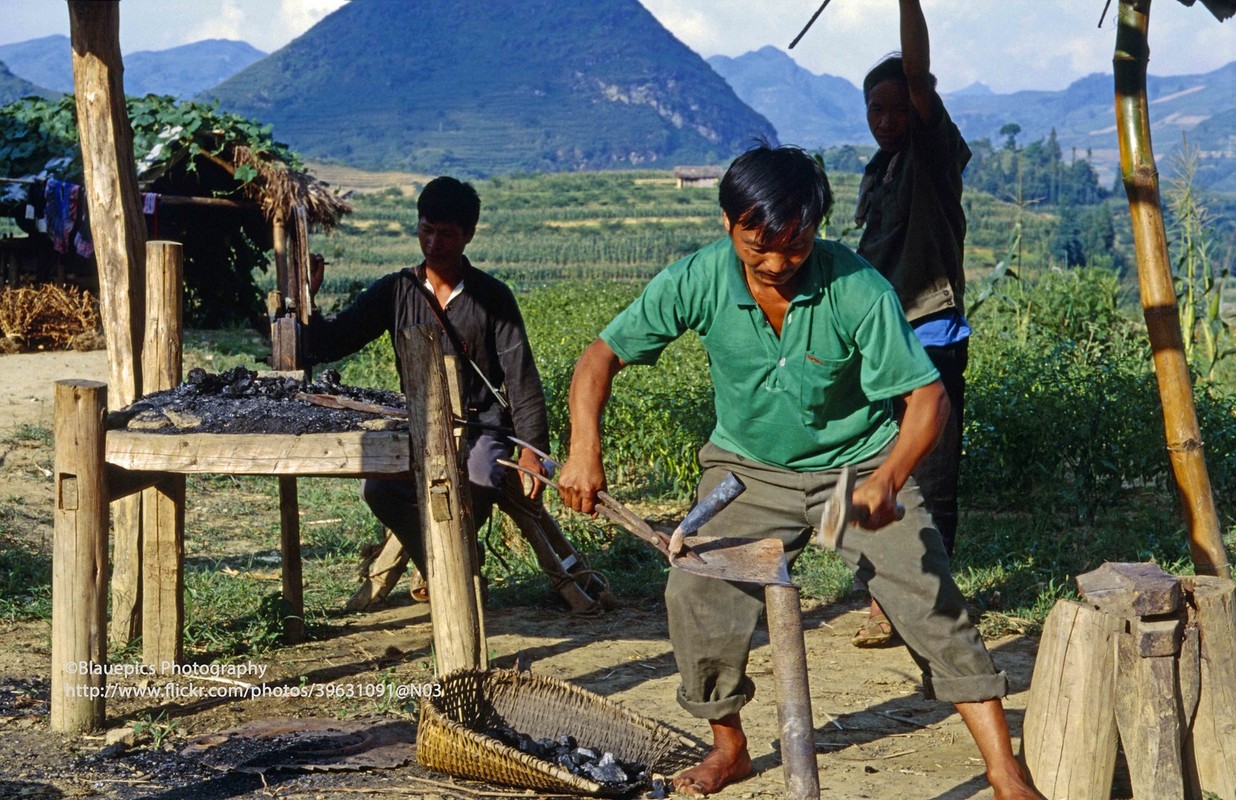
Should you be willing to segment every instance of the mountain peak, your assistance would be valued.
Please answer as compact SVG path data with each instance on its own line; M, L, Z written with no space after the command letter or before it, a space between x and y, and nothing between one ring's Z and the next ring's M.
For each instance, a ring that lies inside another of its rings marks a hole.
M354 0L329 15L292 43L207 92L227 109L273 124L278 137L309 156L364 166L476 175L518 171L672 166L679 163L724 163L747 147L753 135L776 139L771 123L748 108L700 57L672 36L637 0L527 0L519 4L419 0L417 4Z

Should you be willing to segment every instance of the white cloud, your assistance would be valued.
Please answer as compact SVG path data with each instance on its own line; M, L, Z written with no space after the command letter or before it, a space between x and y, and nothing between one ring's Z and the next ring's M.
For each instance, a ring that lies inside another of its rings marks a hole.
M207 12L206 16L183 32L181 44L205 39L223 39L248 41L258 26L251 23L247 14L240 6L237 0L224 0L213 14L208 11L210 4L201 3L200 9ZM256 46L262 47L254 42L249 41Z
M273 21L279 30L281 42L270 49L277 49L308 30L328 15L344 5L347 0L281 0L280 7Z

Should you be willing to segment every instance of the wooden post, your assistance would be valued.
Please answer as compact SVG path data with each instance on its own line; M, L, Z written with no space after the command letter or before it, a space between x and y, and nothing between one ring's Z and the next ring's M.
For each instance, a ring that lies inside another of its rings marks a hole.
M150 666L182 662L183 631L185 475L168 474L155 486L141 493L142 523L141 595L143 661ZM182 381L182 327L183 269L182 245L168 241L151 241L146 246L146 293L149 311L142 351L142 367L147 393L172 389Z
M816 754L807 662L802 626L799 588L794 585L765 585L765 604L771 651L773 655L773 672L780 737L780 747L786 786L785 796L793 800L818 800L820 793L818 763Z
M1059 601L1050 613L1043 628L1023 725L1022 753L1029 773L1039 791L1046 796L1084 800L1109 800L1117 750L1117 729L1114 711L1115 695L1115 639L1120 632L1120 625L1108 614L1075 602Z
M69 0L73 74L86 196L99 279L101 311L108 351L110 400L116 408L129 405L143 394L140 353L145 317L143 268L145 228L138 192L131 127L127 115L122 77L123 67L119 42L119 1ZM140 623L141 497L133 495L118 502L114 509L114 538L115 584L111 633L114 639L127 642L137 633Z
M1126 756L1134 798L1167 798L1184 797L1184 775L1182 759L1182 730L1175 655L1144 656L1133 634L1121 634L1117 640L1115 713L1120 737Z
M279 480L280 498L282 590L284 599L288 603L290 615L284 620L284 642L290 644L298 643L304 640L304 615L302 561L301 557L298 494L296 476L280 476Z
M462 669L487 669L488 660L479 602L480 587L475 540L466 476L462 474L452 426L449 392L437 326L426 325L400 330L396 344L409 410L410 450L425 545L437 672L440 676Z
M57 733L74 733L100 729L105 722L104 669L107 660L105 617L108 569L107 558L107 494L105 474L105 444L106 384L89 381L57 381L54 394L55 490L52 592L51 729Z

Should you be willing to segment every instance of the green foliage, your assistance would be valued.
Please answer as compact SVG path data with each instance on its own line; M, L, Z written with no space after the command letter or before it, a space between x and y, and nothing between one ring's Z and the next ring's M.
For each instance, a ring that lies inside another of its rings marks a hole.
M1093 520L1101 509L1119 503L1131 490L1156 492L1160 502L1173 503L1172 483L1163 440L1162 414L1144 331L1121 310L1119 283L1114 276L1100 269L1049 273L1032 282L1024 279L1010 286L998 303L985 305L972 321L980 335L972 341L968 376L963 491L974 502L1031 510L1052 502L1070 508L1078 519ZM1204 430L1216 493L1230 492L1236 432L1236 401L1213 387L1204 387L1195 394L1199 418L1206 421Z
M133 733L140 739L148 739L151 750L161 750L165 742L176 733L174 719L168 717L166 710L162 710L156 715L146 712L141 719L134 722L132 726Z
M0 621L11 622L19 620L49 619L51 614L51 559L49 553L40 551L31 545L13 538L14 512L11 508L0 512Z

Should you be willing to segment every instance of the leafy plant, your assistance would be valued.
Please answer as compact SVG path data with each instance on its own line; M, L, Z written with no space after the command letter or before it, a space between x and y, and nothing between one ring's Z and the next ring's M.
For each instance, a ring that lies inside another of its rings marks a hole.
M1167 198L1172 217L1171 231L1174 236L1177 254L1173 262L1177 299L1186 354L1206 378L1213 379L1219 360L1236 352L1231 340L1231 324L1222 316L1223 301L1230 270L1225 263L1211 258L1215 250L1207 204L1194 187L1200 157L1185 138L1182 148L1176 155L1176 177L1169 182Z
M155 715L147 712L142 719L135 722L132 727L134 734L140 738L149 738L151 750L162 750L165 742L175 734L175 728L174 721L167 716L166 709Z

